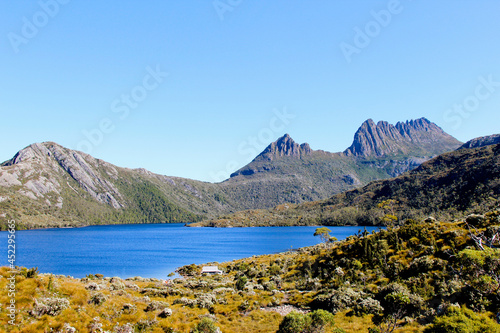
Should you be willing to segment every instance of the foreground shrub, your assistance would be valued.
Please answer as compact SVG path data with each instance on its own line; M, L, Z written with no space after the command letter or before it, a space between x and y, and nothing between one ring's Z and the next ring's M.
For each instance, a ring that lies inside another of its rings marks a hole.
M125 289L125 287L124 283L119 280L115 280L115 281L111 283L110 290L121 290Z
M94 282L91 282L89 283L84 287L88 290L97 291L99 291L101 289L100 285Z
M56 316L62 312L65 309L69 307L69 301L64 298L43 298L39 299L35 299L34 309L29 313L33 316L38 317L42 316L46 314L52 316Z
M158 315L158 317L162 318L166 318L172 316L173 311L171 310L173 309L168 308L164 308Z
M245 276L240 276L236 282L236 284L235 285L237 290L242 290L244 289L247 282L248 282L248 278Z
M134 329L132 325L129 323L125 323L127 324L121 325L121 326L117 324L114 328L113 332L116 333L134 333Z
M362 291L355 290L351 288L340 288L326 295L321 295L313 301L315 307L320 308L327 309L333 313L336 313L348 309L354 310L357 315L370 314L378 314L384 310L379 301L374 299Z
M354 308L355 313L359 315L368 314L372 314L376 315L382 313L384 310L379 301L374 299L370 297L368 297L358 301Z
M90 304L99 305L103 304L107 299L107 298L104 294L99 292L92 295L89 301Z
M334 326L334 316L327 311L323 310L316 310L312 312L307 314L302 314L294 311L285 316L279 326L277 333L310 333L308 332L321 333L326 332L326 328Z
M294 311L284 317L282 321L279 326L277 333L298 333L305 332L307 328L311 325L311 320L309 316L304 315Z
M500 332L500 325L488 317L484 314L478 314L467 308L460 308L453 306L449 306L444 315L440 317L436 317L433 323L423 331L426 333L437 333L446 332L469 333L496 333Z
M153 299L153 301L149 303L144 311L147 312L153 311L166 308L170 305L166 302L162 301L154 301Z
M140 332L144 332L149 330L154 326L158 324L158 321L155 319L143 319L141 320L135 324L135 331Z
M197 305L197 301L193 299L189 299L185 297L183 297L179 299L175 299L173 303L175 306L175 304L179 304L186 305L186 306L193 307Z
M364 296L364 293L360 291L356 291L350 288L342 288L333 291L329 296L330 296L328 303L328 309L335 313L346 309L353 308L356 306L358 300Z
M125 303L122 308L122 312L126 314L131 314L136 312L137 308L135 305L129 303Z
M209 309L213 307L214 303L218 302L214 294L208 293L205 294L201 294L197 295L197 304L199 308L204 308Z
M219 333L221 332L219 328L215 325L215 323L212 319L205 317L201 319L201 320L196 326L195 328L190 331L190 333Z
M384 311L384 317L395 317L400 319L409 314L414 315L418 314L418 312L422 310L424 303L423 299L417 294L411 293L407 287L399 283L394 282L382 288L381 289L377 296Z
M23 267L20 272L21 275L27 278L35 278L38 276L39 272L38 267L36 267L28 269L24 267Z

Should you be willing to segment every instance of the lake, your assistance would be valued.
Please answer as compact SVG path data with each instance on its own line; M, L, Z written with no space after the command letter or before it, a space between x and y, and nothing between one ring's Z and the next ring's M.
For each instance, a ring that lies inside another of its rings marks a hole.
M124 278L139 276L165 279L169 273L174 272L176 268L193 263L198 264L229 261L255 255L270 254L318 244L320 239L312 235L317 227L264 227L242 228L188 228L181 224L138 224L132 225L93 226L82 228L28 230L16 232L16 265L27 267L38 267L41 273L50 273L75 276L79 278L98 273L108 276L117 276ZM332 230L331 235L341 240L356 233L364 227L328 227ZM7 232L0 232L0 243L4 244L5 254L0 257L0 266L7 266ZM373 227L366 227L369 232L379 228Z

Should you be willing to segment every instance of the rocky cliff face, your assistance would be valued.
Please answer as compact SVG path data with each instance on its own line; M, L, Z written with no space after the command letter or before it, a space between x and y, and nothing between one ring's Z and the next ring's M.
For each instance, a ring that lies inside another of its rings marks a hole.
M0 229L6 218L18 220L26 228L73 226L79 226L91 224L192 222L200 216L222 213L235 210L233 205L217 185L198 181L154 174L144 169L128 169L118 167L84 153L66 148L52 142L34 143L21 150L11 159L0 165Z
M275 169L272 162L282 159L284 157L289 157L293 159L298 160L305 158L313 152L308 143L299 144L294 141L288 133L273 142L248 165L230 175L232 177L240 175L248 176L256 173L269 171Z
M378 156L384 156L404 154L409 154L417 156L430 156L435 155L458 148L460 146L460 142L446 133L437 125L424 118L403 122L398 122L395 126L385 121L381 121L376 124L372 119L365 121L355 134L353 144L343 152L348 156L361 156L365 157Z
M264 159L270 161L277 158L285 156L291 156L299 159L310 154L312 150L309 145L310 144L305 143L300 145L291 138L289 134L286 134L280 138L276 141L270 144L261 154L256 157L256 159Z
M473 139L469 141L462 145L459 149L473 148L477 148L486 146L500 143L500 134L496 134L494 135L486 136Z
M117 209L125 206L122 196L116 187L104 177L103 172L111 178L117 178L118 172L114 166L82 152L70 150L52 142L33 144L21 150L10 160L3 163L5 172L0 173L0 184L7 187L24 183L23 188L18 192L32 199L43 199L49 204L54 204L45 196L53 191L58 197L56 206L63 207L63 199L60 195L61 185L59 176L69 175L93 198L98 202L107 204Z

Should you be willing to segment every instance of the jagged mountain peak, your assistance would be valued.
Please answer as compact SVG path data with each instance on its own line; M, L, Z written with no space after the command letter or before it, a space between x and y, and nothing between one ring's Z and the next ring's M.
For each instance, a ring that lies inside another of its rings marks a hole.
M261 159L274 160L274 159L286 156L292 156L298 158L300 158L311 153L312 151L308 143L299 144L294 141L291 136L287 133L268 146L261 154L256 157L256 159Z
M349 156L353 155L366 157L373 156L383 156L414 153L417 155L430 156L438 154L443 151L456 149L462 143L446 133L437 125L425 118L420 118L415 120L408 120L404 122L399 122L393 125L385 121L380 121L376 123L371 119L366 120L355 133L353 144L343 152Z
M294 141L290 135L287 133L270 144L249 164L233 173L230 177L232 178L239 175L247 176L264 171L269 171L272 166L263 166L260 164L271 164L275 161L285 158L291 158L299 160L309 155L313 152L308 143L299 144Z

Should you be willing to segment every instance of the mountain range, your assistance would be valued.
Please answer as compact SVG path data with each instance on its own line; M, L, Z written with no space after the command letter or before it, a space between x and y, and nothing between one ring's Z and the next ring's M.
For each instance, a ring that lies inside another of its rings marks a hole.
M282 204L296 204L327 198L335 194L356 188L372 181L397 176L440 154L460 147L462 143L425 118L392 124L382 121L376 124L370 119L364 122L355 134L352 145L343 152L332 153L321 150L313 150L307 143L298 144L287 134L272 143L249 164L233 173L229 179L217 184L155 174L143 169L129 169L116 166L81 152L63 147L53 142L35 143L21 150L11 159L0 165L0 220L17 219L24 228L78 226L93 224L190 222L250 209L263 209Z
M429 216L437 216L441 218L458 218L470 213L479 213L493 209L498 209L500 196L500 144L497 139L498 135L471 140L455 151L442 154L395 178L374 181L364 186L335 195L327 199L295 205L289 204L279 205L270 209L247 210L192 224L190 226L232 227L255 226L323 225L375 225L410 219L424 219Z

